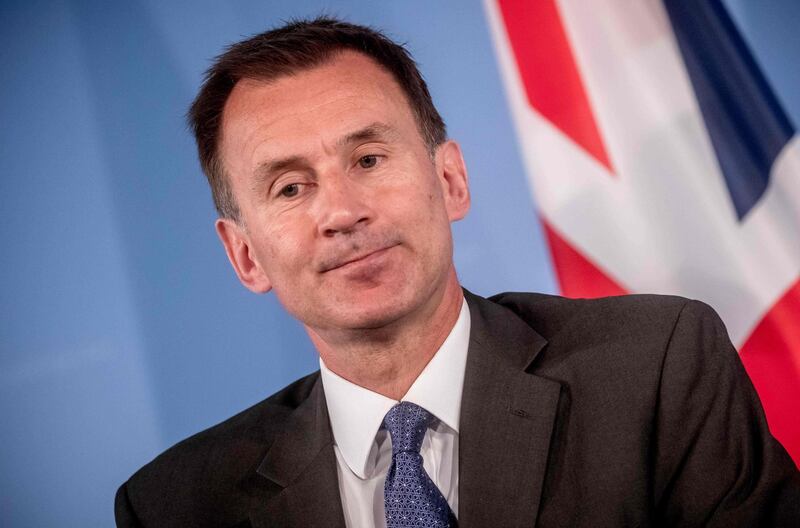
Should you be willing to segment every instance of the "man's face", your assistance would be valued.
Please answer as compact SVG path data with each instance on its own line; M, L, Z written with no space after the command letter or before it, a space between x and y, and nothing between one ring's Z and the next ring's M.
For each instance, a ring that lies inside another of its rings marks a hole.
M432 160L402 90L392 76L367 57L354 52L344 52L318 67L270 82L243 79L235 87L224 109L220 153L242 215L239 223L218 220L217 229L241 281L254 292L273 290L288 311L314 330L376 328L423 310L442 295L446 282L454 279L450 222L466 215L469 205L466 175L458 146L451 141L438 148Z

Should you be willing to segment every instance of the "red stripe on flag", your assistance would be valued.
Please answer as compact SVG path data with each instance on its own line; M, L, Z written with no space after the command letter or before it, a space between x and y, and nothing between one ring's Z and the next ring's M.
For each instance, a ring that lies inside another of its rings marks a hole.
M800 468L800 280L797 280L763 318L741 348L740 353L743 362L764 406L771 432L785 447L795 462Z
M498 2L521 77L524 84L529 104L613 173L613 169L602 140L562 23L555 0L524 1L520 0L499 0Z
M542 219L554 266L562 295L574 298L592 298L626 294L627 292L605 272L574 248L544 219Z

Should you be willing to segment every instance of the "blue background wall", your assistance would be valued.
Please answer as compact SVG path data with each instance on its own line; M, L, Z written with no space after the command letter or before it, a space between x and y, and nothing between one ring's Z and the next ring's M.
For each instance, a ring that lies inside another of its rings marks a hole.
M284 314L272 296L254 296L239 285L213 232L214 210L182 117L211 58L227 44L291 17L327 13L376 26L408 45L421 66L452 136L462 143L470 170L475 205L468 219L456 225L456 261L464 285L480 294L516 289L552 292L556 289L507 112L482 5L478 1L328 2L316 1L160 2L155 0L34 2L2 2L0 44L0 208L0 447L0 526L111 526L114 490L129 474L169 445L242 409L316 367L316 356L300 326ZM728 4L795 122L800 124L800 41L800 2L728 0Z

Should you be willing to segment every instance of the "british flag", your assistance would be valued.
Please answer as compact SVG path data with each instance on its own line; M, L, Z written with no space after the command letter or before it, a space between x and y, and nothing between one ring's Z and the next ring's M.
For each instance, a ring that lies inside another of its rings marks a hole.
M718 309L765 407L770 428L800 466L800 140L720 1L605 0L588 5L581 0L487 0L486 8L532 192L538 206L561 291L567 296L588 297L638 292L675 294L703 300Z

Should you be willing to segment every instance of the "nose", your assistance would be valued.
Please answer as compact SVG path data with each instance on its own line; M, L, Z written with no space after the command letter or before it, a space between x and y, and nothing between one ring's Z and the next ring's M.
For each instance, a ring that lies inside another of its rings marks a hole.
M328 179L322 177L316 204L318 219L318 227L320 234L326 237L333 237L339 234L348 234L366 226L373 217L363 189L345 174L329 175Z

